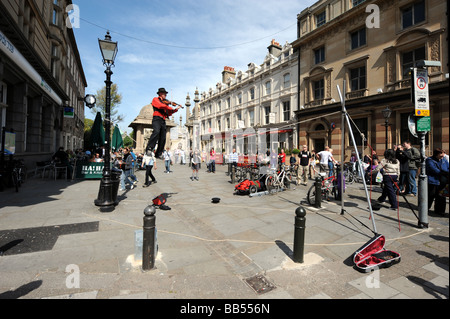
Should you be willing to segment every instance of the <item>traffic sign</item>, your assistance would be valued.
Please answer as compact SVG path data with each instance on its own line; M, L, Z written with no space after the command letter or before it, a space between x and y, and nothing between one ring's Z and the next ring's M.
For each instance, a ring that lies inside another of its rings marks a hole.
M428 69L422 69L414 68L414 75L413 79L414 91L415 115L419 117L430 117L429 89L428 84Z
M417 119L417 132L430 132L431 130L431 117L427 116L429 117L421 117Z

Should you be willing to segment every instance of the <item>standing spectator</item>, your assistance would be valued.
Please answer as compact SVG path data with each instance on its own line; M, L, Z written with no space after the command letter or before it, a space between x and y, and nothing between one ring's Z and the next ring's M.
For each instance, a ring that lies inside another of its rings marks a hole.
M428 210L430 210L434 200L435 204L434 209L435 214L443 215L445 214L446 206L446 198L440 195L440 191L444 189L448 183L449 171L449 162L444 158L445 154L443 150L438 148L433 151L433 156L426 159L426 170L428 177Z
M286 155L284 149L281 149L279 156L278 154L278 159L279 165L285 165L286 157Z
M237 154L236 149L233 149L232 153L229 154L229 172L231 175L234 166L235 170L237 168L238 160L238 152Z
M208 172L216 173L215 172L215 153L216 155L214 148L211 148L210 153L210 159Z
M146 173L145 178L145 182L143 186L144 188L148 187L153 183L157 183L157 182L152 172L153 167L157 170L155 156L153 152L151 151L147 151L144 156L142 163L143 168L145 164ZM149 182L149 178L151 178L152 182Z
M123 162L123 158L121 154L117 153L116 156L114 163L114 167L121 170L122 172L120 178L120 191L124 191L126 190L125 179L125 171L124 173L125 163Z
M199 167L200 164L202 160L201 157L200 152L197 150L196 149L193 153L193 155L191 161L192 161L191 165L192 171L192 176L189 178L193 181L194 179L198 181L199 179L198 175Z
M407 191L407 195L416 197L417 193L417 189L416 178L418 167L418 163L420 163L421 159L421 155L418 149L411 146L411 142L409 141L404 141L403 146L404 151L409 161L409 168L408 183L409 187Z
M332 176L332 170L330 170L329 166L329 162L331 162L331 164L336 163L335 159L334 159L329 147L325 147L325 150L318 153L317 154L316 156L319 160L320 172L329 172L328 176Z
M387 196L391 205L390 209L394 210L398 210L398 203L396 195L396 188L395 184L397 183L400 172L400 165L399 161L395 157L395 152L391 149L385 151L384 157L385 157L377 167L376 171L383 170L383 180L384 186L382 195L378 198L378 202L383 203Z
M130 154L132 157L132 167L131 174L134 180L138 181L136 175L135 176L135 171L137 166L136 161L137 163L137 157L132 148L130 148Z
M318 164L318 161L316 159L316 154L315 150L312 150L311 153L311 158L309 170L309 177L310 179L314 179L316 174L316 161Z
M166 168L165 173L169 173L173 171L170 170L171 160L171 154L170 149L168 146L165 151L163 153L163 157L165 162L165 166Z
M185 151L182 149L180 149L180 154L179 152L180 160L180 165L184 165L186 164L185 159Z
M408 189L409 169L409 161L407 155L406 155L402 145L400 143L398 146L397 144L396 154L396 158L399 160L400 164L400 170L399 185L400 191L401 193L405 193Z
M310 162L312 157L310 152L309 151L308 152L307 145L303 145L302 151L299 154L300 160L300 164L298 169L297 180L297 185L301 184L306 186L308 181L307 176L309 169Z

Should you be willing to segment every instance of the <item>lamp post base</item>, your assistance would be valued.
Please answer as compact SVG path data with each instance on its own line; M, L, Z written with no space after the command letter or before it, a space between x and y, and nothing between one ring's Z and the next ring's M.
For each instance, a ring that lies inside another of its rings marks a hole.
M113 182L110 177L104 177L101 181L99 190L98 197L94 202L94 204L98 207L104 208L105 207L113 207L118 205L117 196L118 189L119 188L115 187L117 183Z

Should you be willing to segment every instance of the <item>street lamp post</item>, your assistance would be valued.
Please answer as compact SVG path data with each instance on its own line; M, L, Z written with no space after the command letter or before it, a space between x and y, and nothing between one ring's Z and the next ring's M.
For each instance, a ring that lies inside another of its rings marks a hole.
M106 82L105 117L106 126L105 129L105 152L103 176L100 186L98 197L95 201L95 205L99 207L111 207L117 205L116 198L113 193L114 191L111 167L111 158L110 154L111 142L111 87L112 84L111 79L112 72L110 68L114 65L114 61L118 51L118 42L111 42L111 37L108 30L104 40L99 39L99 44L103 59L103 62L106 67L105 73L106 75Z
M389 149L388 148L388 129L390 125L389 122L389 120L391 116L392 112L389 108L390 107L385 107L387 108L382 111L383 116L385 119L385 126L386 132L385 130L386 135L385 142L385 150Z

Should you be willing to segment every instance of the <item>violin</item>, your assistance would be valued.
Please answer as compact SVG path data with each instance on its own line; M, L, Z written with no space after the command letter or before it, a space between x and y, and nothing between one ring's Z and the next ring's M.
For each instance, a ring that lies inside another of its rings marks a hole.
M182 109L183 109L185 108L181 105L177 103L170 101L166 99L162 100L161 101L161 102L169 106L171 105L174 106L178 106Z

